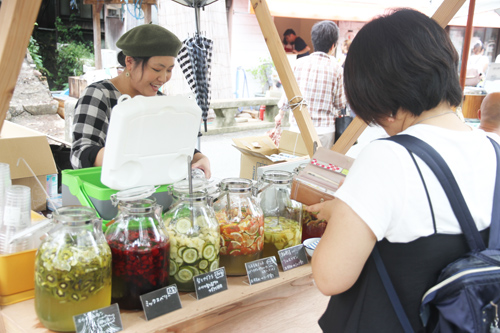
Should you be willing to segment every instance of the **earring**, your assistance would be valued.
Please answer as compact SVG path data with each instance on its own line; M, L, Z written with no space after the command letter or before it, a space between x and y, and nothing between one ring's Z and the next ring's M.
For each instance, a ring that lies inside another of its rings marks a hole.
M130 77L130 73L128 72L126 72L125 75L127 78Z

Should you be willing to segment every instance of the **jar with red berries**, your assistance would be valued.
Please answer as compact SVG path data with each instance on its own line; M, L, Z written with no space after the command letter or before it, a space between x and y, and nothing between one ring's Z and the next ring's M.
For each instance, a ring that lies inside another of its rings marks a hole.
M156 191L154 187L147 186L118 192L111 196L111 200L118 208L118 214L108 227L105 235L112 254L112 303L118 303L121 309L134 310L143 309L139 296L169 285L169 261L170 241L161 216L162 207L156 203L156 199L150 196Z

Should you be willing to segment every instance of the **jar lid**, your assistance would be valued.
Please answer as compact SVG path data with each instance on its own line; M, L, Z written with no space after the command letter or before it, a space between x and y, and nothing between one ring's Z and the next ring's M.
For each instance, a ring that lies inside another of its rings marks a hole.
M142 186L120 191L110 196L112 202L115 206L119 201L134 201L144 199L149 197L156 192L157 187L151 185L149 186Z

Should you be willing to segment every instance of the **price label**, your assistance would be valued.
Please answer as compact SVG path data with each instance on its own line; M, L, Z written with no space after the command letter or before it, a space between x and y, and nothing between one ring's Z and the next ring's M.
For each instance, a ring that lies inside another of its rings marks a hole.
M247 263L245 263L246 270L250 285L258 283L277 278L279 277L279 272L276 257L272 256Z
M220 292L228 289L227 283L227 279L224 266L214 271L198 275L194 277L194 282L195 286L196 296L198 300Z
M123 329L121 318L118 305L115 303L108 307L102 308L78 315L72 317L73 319L77 333L112 333L122 331Z
M182 308L179 293L176 285L174 284L154 291L140 296L146 319L148 321L162 315L169 313L178 309Z
M301 244L295 246L278 251L278 252L283 270L284 271L298 267L304 265L308 263L307 255L304 246Z

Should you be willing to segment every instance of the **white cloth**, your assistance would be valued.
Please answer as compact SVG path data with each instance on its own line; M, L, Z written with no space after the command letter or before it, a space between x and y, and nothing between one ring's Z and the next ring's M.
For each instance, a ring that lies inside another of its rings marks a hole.
M386 238L391 242L400 242L405 243L434 233L428 200L417 170L409 154L404 147L389 141L378 140L369 144L360 152L343 185L335 195L352 208L370 228L379 240ZM450 167L455 177L479 230L483 230L490 225L494 182L496 175L496 159L493 147L483 130L476 129L470 132L452 131L425 124L418 124L401 133L412 135L424 140L438 151ZM452 234L461 233L460 227L452 211L445 194L433 173L422 160L416 157L429 191L435 215L438 233ZM500 136L488 133L492 137L500 143Z

